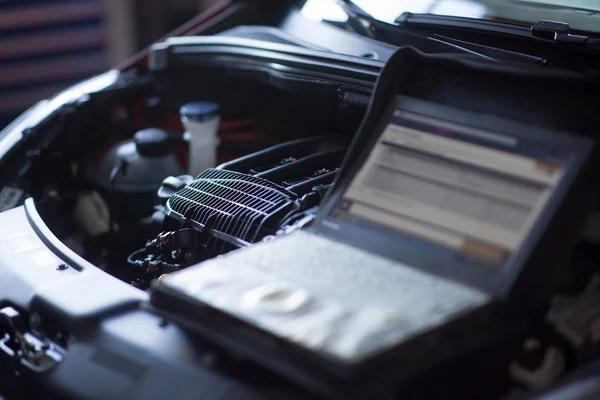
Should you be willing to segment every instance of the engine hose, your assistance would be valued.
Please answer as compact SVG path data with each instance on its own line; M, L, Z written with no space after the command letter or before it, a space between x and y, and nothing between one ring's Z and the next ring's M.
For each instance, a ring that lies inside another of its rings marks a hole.
M144 248L137 250L130 254L127 259L128 264L138 267L146 267L144 260L147 256L147 250ZM155 267L167 268L171 272L178 270L182 267L178 264L173 264L162 261L157 261Z
M137 250L132 253L128 256L127 261L130 264L135 266L139 266L140 259L136 260L140 255L144 253L147 255L147 252L145 248L144 248Z

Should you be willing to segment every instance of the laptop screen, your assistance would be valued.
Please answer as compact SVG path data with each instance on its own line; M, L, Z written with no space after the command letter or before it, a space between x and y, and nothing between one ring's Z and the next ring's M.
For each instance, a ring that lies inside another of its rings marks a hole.
M437 246L473 261L504 267L519 250L557 188L574 157L574 153L552 142L522 135L501 133L448 119L424 114L398 107L394 111L362 166L354 176L335 206L333 216L360 220Z

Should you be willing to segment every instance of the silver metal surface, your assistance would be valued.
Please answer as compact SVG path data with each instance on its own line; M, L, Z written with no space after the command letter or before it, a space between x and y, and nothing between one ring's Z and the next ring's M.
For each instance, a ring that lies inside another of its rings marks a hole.
M176 193L167 201L166 210L167 214L198 229L209 232L215 237L240 246L245 246L260 239L265 221L276 212L290 205L295 195L263 179L231 171L208 169L183 189Z
M491 299L485 293L458 283L425 273L406 265L303 231L296 231L285 237L259 243L249 248L238 250L170 275L162 283L186 294L193 300L208 304L316 352L324 352L350 364L362 361L395 345L438 327L462 314L486 304ZM281 301L281 307L257 307L256 293L273 293L269 301ZM301 307L287 307L293 295L302 298Z

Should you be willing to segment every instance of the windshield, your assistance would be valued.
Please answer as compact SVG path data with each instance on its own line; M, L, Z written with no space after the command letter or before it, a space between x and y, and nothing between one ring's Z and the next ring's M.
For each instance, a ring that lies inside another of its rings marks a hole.
M398 16L405 12L430 14L482 19L506 22L529 26L541 20L550 20L568 23L572 29L593 32L600 32L600 0L431 0L353 0L354 3L375 18L384 22L393 23ZM306 17L317 20L345 21L347 16L334 0L308 0L303 8L302 12Z

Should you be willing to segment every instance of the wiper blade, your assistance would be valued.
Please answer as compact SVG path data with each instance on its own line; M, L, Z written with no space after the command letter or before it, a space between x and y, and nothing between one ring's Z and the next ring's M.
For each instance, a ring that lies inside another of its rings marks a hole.
M424 14L405 12L396 18L394 22L402 27L409 28L441 29L450 29L462 31L492 33L512 36L516 36L528 39L532 38L530 27L507 23L480 19L439 15L433 14Z
M600 47L600 40L580 35L574 35L570 33L570 29L568 24L563 22L549 21L542 21L538 22L532 26L519 25L489 20L459 17L430 14L420 14L405 12L395 19L395 23L400 27L409 28L425 29L433 31L440 29L461 31L476 32L509 36L529 40L550 42L561 44L579 45L583 47L592 48L596 50Z
M472 56L489 61L499 61L499 59L532 63L539 63L544 60L538 57L528 56L523 54L471 43L437 35L422 35L404 30L399 26L386 23L378 20L369 14L350 0L336 0L337 4L345 11L349 19L344 24L352 30L357 33L379 41L382 33L389 39L391 37L402 37L400 41L416 45L427 53L429 48L432 52L440 52L461 53L467 56Z
M379 21L350 0L336 0L336 2L344 11L349 18L343 24L355 32L363 36L376 40L380 40L379 36L384 32L389 36L402 37L406 41L413 45L419 42L419 47L434 47L441 51L466 54L464 55L478 57L490 61L497 61L489 57L478 53L474 51L453 43L445 42L439 39L404 31L395 26Z

